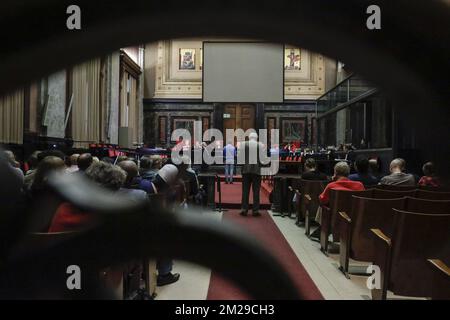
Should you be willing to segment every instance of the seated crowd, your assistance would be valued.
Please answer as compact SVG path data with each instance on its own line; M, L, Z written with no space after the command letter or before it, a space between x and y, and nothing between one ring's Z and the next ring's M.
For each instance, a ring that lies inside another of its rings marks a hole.
M45 196L49 189L48 182L49 176L56 172L73 175L81 175L105 189L135 201L151 201L151 194L160 194L173 206L184 204L201 196L199 184L196 172L183 163L179 165L173 165L169 159L163 159L158 155L142 156L139 160L123 156L114 159L106 157L100 160L88 153L78 154L73 154L68 157L60 151L56 150L35 151L28 160L29 169L24 173L21 168L12 151L5 151L4 155L13 171L22 184L22 191L24 202L31 203L40 196ZM32 232L49 232L80 231L96 224L96 215L81 211L64 201L56 207L53 215L43 222L41 221L34 226ZM157 262L158 275L157 280L158 287L178 281L180 275L172 272L172 259L162 259Z

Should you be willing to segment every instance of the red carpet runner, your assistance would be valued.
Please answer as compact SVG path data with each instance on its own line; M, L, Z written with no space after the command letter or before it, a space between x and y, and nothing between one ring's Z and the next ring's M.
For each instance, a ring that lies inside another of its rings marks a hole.
M268 213L264 211L260 217L253 217L250 215L246 217L239 216L239 210L232 210L223 214L223 218L233 223L238 224L247 230L262 242L263 245L279 260L293 280L302 296L304 296L308 299L323 299L322 295L291 248L289 244ZM249 297L238 288L231 283L222 278L213 271L211 277L207 300L228 300L249 299ZM257 266L254 267L256 272Z

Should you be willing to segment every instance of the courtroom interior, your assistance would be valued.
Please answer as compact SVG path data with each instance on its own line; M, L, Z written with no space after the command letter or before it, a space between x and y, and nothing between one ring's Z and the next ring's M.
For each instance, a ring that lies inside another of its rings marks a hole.
M0 99L0 140L2 157L11 173L10 188L20 190L18 200L5 193L0 195L5 208L32 208L27 225L27 239L16 251L25 253L68 237L74 237L97 228L104 216L95 213L98 187L113 204L117 200L136 207L144 203L149 214L158 207L189 221L197 219L231 226L231 231L256 242L275 258L283 276L289 277L293 288L305 299L359 300L398 299L450 299L450 254L450 188L439 162L421 149L419 134L399 106L384 90L355 71L345 62L305 48L250 39L200 37L163 40L124 48L49 75ZM82 264L101 286L112 290L116 299L197 300L230 300L249 299L250 295L219 271L183 259L183 240L181 236L168 239L155 227L155 236L135 241L156 248L152 257L145 256L117 265ZM255 141L277 165L276 171L265 173L263 164L256 169L247 163L239 163L237 153ZM83 205L74 205L69 199L91 189L95 191ZM213 254L217 248L205 238L197 246L203 255ZM246 132L244 139L225 139L226 130ZM246 261L249 272L258 273L259 264ZM49 194L58 187L67 191L55 199ZM208 151L217 161L209 164L203 157ZM223 133L223 138L211 137L210 129ZM175 153L183 155L181 164L173 159ZM80 179L87 189L73 188ZM233 260L234 247L230 245L228 259ZM237 268L230 260L223 268ZM176 257L166 253L167 247L177 253ZM384 70L385 77L390 77L390 70ZM200 154L200 161L194 161L195 154Z

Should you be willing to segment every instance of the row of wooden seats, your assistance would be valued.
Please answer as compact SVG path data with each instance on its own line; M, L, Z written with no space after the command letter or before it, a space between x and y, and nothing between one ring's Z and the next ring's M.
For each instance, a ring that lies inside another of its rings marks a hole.
M310 235L311 223L320 205L318 197L323 191L328 183L328 181L315 181L299 179L293 179L288 189L289 193L285 197L290 200L295 192L297 195L297 200L295 205L297 209L296 215L297 217L297 225L301 219L305 221L305 233L308 237ZM440 191L446 189L440 189L425 187L408 187L385 185L377 185L370 191L371 197L382 198L395 198L407 196L433 200L450 200L450 192ZM289 216L291 212L292 204L289 200ZM330 200L332 199L332 195L330 193ZM324 219L322 215L322 224Z
M415 189L407 191L396 191L375 188L363 191L344 191L330 190L330 202L328 206L322 206L322 221L320 241L321 243L321 249L325 254L328 249L328 240L329 236L334 230L333 237L335 239L339 239L338 229L339 229L337 225L338 221L339 212L344 212L348 215L352 215L352 197L355 196L380 199L392 199L406 197L412 197L421 199L441 201L450 200L450 193L446 192L438 192ZM433 202L423 202L421 207L417 206L416 208L425 208L425 210L433 209Z
M338 219L334 226L334 237L339 236L340 242L340 269L348 275L349 258L362 261L368 261L380 267L381 275L381 289L372 289L372 298L377 299L385 299L388 289L399 295L432 297L440 294L433 292L431 269L427 259L445 258L450 256L450 200L429 200L410 197L390 198L391 193L380 193L376 190L369 190L360 192L338 191L332 191L331 199L338 202L336 209ZM351 209L344 211L340 209L349 205L349 201L343 204L336 201L341 194L346 198L350 197ZM321 246L323 251L327 249L326 232L322 232ZM437 278L446 277L449 282L449 273L444 274L442 270L449 270L444 268L439 268ZM444 288L438 283L441 297L444 293ZM372 195L378 197L385 196L389 198L368 198ZM329 207L334 207L335 203L331 202ZM450 298L447 288L446 298ZM379 241L374 241L375 234ZM324 222L333 220L327 218Z

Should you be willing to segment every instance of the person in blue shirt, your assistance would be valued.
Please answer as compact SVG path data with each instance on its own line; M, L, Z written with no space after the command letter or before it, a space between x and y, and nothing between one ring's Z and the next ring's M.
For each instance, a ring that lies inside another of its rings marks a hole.
M230 143L229 143L225 146L224 150L225 162L225 180L226 184L233 184L234 162L235 164L236 148Z
M356 173L349 175L349 179L353 181L358 181L364 184L365 188L366 187L374 186L378 184L379 180L369 172L369 161L367 157L363 156L358 156L354 164L356 172Z

